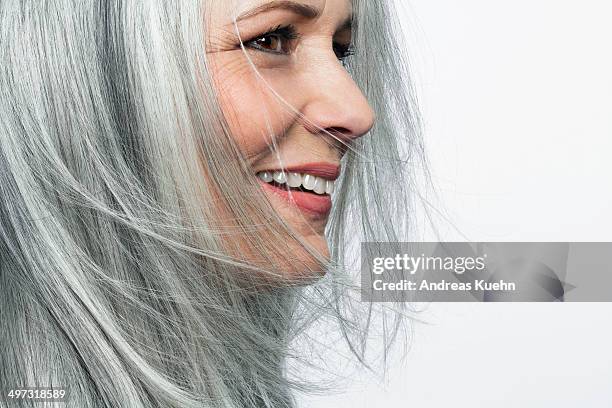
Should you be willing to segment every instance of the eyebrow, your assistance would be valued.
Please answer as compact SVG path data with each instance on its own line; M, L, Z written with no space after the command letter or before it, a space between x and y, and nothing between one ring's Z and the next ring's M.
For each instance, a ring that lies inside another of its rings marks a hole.
M268 11L277 10L287 10L304 17L308 19L314 19L320 16L322 12L319 8L294 1L288 0L273 0L275 1L268 2L257 7L242 14L236 18L236 21L240 21Z

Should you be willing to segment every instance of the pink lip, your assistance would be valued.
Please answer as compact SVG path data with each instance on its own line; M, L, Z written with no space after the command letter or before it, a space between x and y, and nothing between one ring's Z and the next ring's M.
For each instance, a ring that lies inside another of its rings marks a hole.
M313 193L308 193L280 188L260 180L266 190L295 205L305 212L314 215L319 218L323 218L330 214L332 206L332 201L330 195L320 195ZM285 172L306 173L332 181L336 180L340 174L340 166L327 163L310 163L301 165L288 167L283 169ZM280 171L280 169L268 169L267 172Z
M298 191L288 190L276 187L263 181L260 181L264 188L272 193L289 202L295 205L305 212L310 213L318 217L324 217L328 215L332 207L332 201L330 195L318 195L314 193L307 193Z

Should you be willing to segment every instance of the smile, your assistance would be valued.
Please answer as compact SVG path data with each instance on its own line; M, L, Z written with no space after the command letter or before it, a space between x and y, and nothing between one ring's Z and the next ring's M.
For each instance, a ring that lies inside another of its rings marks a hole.
M335 191L335 180L339 177L340 171L339 166L325 163L313 163L305 165L283 169L271 169L258 172L257 176L266 191L296 206L305 213L318 218L325 218L331 210L332 206L331 194Z
M264 171L257 174L258 178L266 183L274 185L280 188L291 189L295 189L296 191L311 192L320 195L331 195L334 190L334 181L310 174L304 173L277 171L272 172Z

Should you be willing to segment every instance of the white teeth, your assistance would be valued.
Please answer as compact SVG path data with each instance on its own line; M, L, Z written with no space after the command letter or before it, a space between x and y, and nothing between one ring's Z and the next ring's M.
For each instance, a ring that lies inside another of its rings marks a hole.
M317 194L325 194L326 185L327 181L324 179L317 177L316 176L316 180L315 185L313 189Z
M258 177L263 181L267 183L268 183L272 182L273 178L272 174L268 172L260 172L262 173L258 173Z
M283 172L277 171L273 173L273 178L277 183L282 184L286 183L287 179L286 174Z
M304 189L311 190L313 190L315 186L316 182L316 177L311 175L308 175L308 174L304 176L302 186L303 184Z
M301 186L302 184L303 179L301 174L299 173L289 173L287 177L287 184L289 187L296 188Z
M334 182L320 177L314 176L310 174L296 173L295 172L287 173L280 171L271 172L269 171L265 171L257 174L258 178L267 183L275 182L279 184L285 184L291 188L297 188L301 187L305 190L309 190L319 195L332 194L334 190Z

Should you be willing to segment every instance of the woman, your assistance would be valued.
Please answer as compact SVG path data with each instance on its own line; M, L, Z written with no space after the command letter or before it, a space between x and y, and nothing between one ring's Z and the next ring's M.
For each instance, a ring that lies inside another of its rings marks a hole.
M21 387L67 388L66 407L292 407L292 391L303 385L291 371L295 361L309 361L292 346L315 318L332 316L357 357L363 358L368 320L359 324L359 302L351 302L352 287L347 271L356 257L345 255L352 241L401 239L405 230L409 180L404 179L405 161L421 154L417 119L395 34L389 2L368 0L146 1L45 1L0 3L0 254L0 385L3 391ZM24 398L19 404L41 404Z

